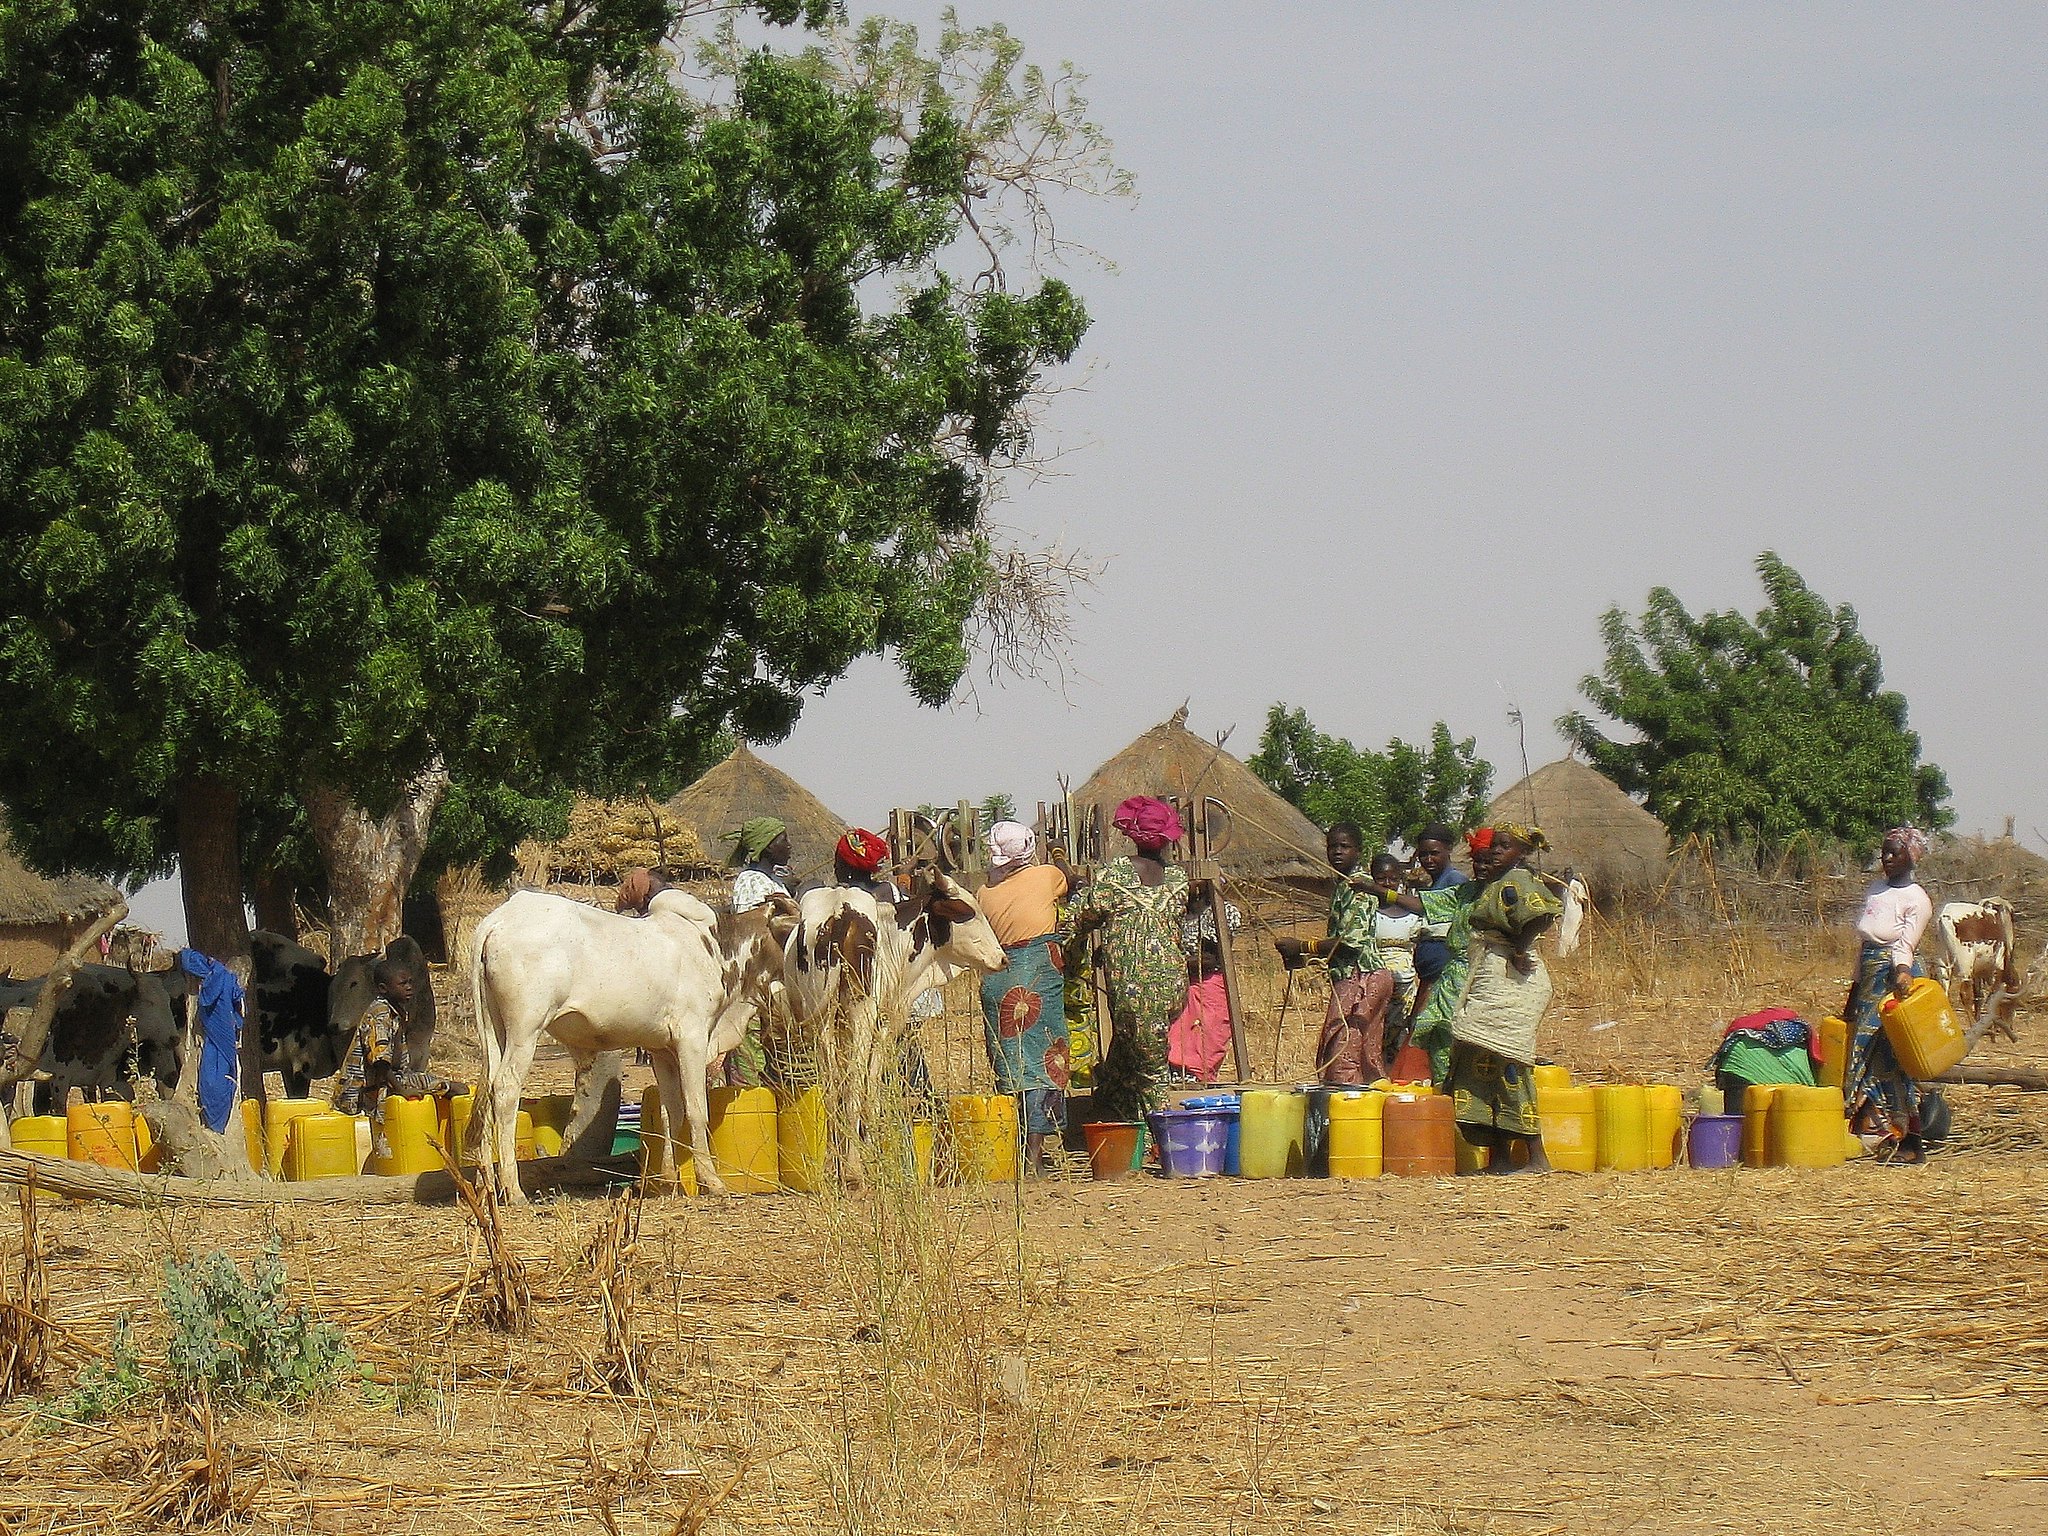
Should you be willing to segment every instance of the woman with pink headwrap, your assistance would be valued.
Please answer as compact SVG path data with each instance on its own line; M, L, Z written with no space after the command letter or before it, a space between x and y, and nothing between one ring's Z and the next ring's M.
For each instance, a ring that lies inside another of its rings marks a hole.
M1077 930L1102 927L1112 1039L1095 1078L1094 1107L1098 1121L1139 1121L1158 1105L1159 1085L1165 1072L1165 1035L1187 992L1187 967L1179 928L1186 909L1189 882L1184 870L1165 864L1164 849L1179 843L1185 833L1173 806L1151 796L1135 796L1117 805L1113 827L1132 841L1134 852L1103 869L1074 907Z

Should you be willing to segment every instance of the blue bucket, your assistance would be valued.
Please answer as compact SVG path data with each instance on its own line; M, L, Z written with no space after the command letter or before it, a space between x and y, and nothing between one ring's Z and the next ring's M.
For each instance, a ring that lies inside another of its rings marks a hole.
M1237 1177L1240 1173L1241 1103L1237 1094L1212 1094L1181 1100L1180 1108L1188 1110L1203 1110L1227 1114L1227 1132L1222 1171L1226 1176Z

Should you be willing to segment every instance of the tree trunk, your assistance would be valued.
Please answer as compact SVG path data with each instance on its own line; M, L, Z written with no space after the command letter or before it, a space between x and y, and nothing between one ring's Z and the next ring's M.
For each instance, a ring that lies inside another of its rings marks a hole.
M178 859L189 946L246 974L249 951L248 928L244 908L238 825L239 797L233 786L209 775L181 781L176 795Z
M329 950L332 964L350 955L377 952L399 935L404 895L419 867L434 814L448 789L449 775L438 759L407 784L396 806L386 816L375 818L340 789L313 781L303 791L309 822L327 871L329 903Z
M289 874L267 865L257 868L250 892L257 928L295 940L298 936L294 882Z
M214 777L204 775L181 781L177 790L178 859L189 946L230 967L246 987L250 978L249 931L243 902L244 884L240 860L239 797L234 787ZM238 1078L241 1095L265 1102L260 1032L252 1026L239 1031Z

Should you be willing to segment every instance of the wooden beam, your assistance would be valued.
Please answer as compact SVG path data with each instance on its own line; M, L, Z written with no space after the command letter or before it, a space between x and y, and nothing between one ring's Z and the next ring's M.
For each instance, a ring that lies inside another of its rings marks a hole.
M2048 1070L2034 1068L1962 1065L1941 1076L1938 1081L1949 1084L2014 1087L2030 1091L2048 1092Z
M452 1203L455 1197L453 1178L445 1171L408 1175L367 1175L300 1182L230 1182L146 1174L10 1150L0 1150L0 1184L25 1185L32 1173L37 1187L52 1193L131 1207L176 1206L258 1209L279 1205L372 1205ZM520 1164L521 1184L530 1193L549 1188L599 1186L637 1175L637 1160L629 1155L593 1163L563 1158L533 1160Z

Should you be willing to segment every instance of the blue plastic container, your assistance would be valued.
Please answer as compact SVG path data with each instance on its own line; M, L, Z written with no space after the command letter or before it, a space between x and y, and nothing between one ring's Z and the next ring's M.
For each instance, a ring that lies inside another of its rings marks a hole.
M1237 1094L1213 1094L1182 1100L1180 1107L1184 1109L1215 1111L1227 1113L1227 1130L1222 1171L1226 1176L1235 1177L1240 1175L1241 1104Z
M1722 1168L1735 1166L1741 1162L1741 1146L1744 1118L1741 1114L1701 1115L1694 1118L1688 1131L1688 1163L1694 1168Z
M1231 1110L1182 1107L1175 1110L1159 1111L1148 1118L1161 1152L1161 1172L1169 1178L1207 1178L1223 1174L1229 1133L1237 1118Z

